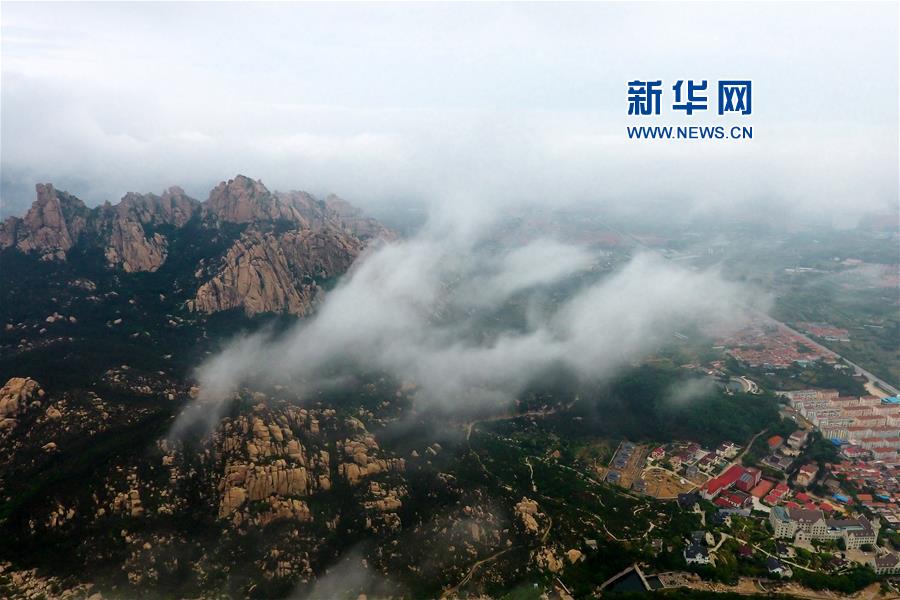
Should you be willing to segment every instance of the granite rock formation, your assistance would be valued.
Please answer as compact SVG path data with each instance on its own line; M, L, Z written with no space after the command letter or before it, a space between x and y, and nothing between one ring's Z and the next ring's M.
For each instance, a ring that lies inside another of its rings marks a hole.
M156 272L167 264L174 245L197 236L216 240L193 267L195 292L186 307L204 315L238 308L249 316L261 313L307 314L322 292L321 283L343 274L370 241L395 237L386 227L334 195L322 201L305 192L272 193L259 181L240 175L214 187L205 203L189 197L181 188L171 187L160 195L127 193L117 205L107 203L89 210L79 199L48 184L37 184L37 199L23 218L11 217L0 225L0 249L11 249L49 261L66 261L75 249L88 256L95 249L102 255L107 268L129 273Z

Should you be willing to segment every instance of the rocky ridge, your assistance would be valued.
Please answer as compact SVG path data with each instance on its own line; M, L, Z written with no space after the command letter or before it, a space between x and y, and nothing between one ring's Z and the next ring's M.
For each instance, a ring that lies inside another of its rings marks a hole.
M167 266L174 244L191 237L206 236L216 240L194 266L194 296L185 303L186 308L204 315L238 308L249 316L262 313L307 314L322 292L322 283L344 273L369 242L378 239L391 239L395 236L385 227L334 195L323 202L304 192L272 193L260 182L240 175L216 186L203 203L189 197L181 188L171 187L160 195L127 193L116 206L109 203L89 210L81 200L48 184L37 184L37 199L23 218L11 217L0 225L0 250L16 251L47 261L65 262L76 249L83 254L98 249L107 267L127 274L158 271Z
M100 239L105 240L104 256L110 266L120 266L126 272L156 271L166 260L168 253L168 241L166 236L154 230L165 224L181 229L192 217L200 205L197 201L187 196L181 188L171 187L161 195L127 193L120 203L114 206L107 203L100 207L96 226Z
M253 231L246 232L228 250L212 277L198 288L195 298L187 304L190 309L205 313L240 308L249 316L265 312L284 312L303 316L313 305L322 288L315 281L334 277L346 271L362 250L362 244L356 237L348 237L333 229L319 230L305 229L281 233Z
M366 478L380 473L401 472L405 469L405 459L383 457L375 438L358 419L350 417L341 422L333 409L317 409L287 404L273 407L266 405L261 394L257 394L258 403L251 413L225 420L215 435L216 453L222 456L222 474L217 486L219 495L218 516L238 527L249 525L262 526L280 519L306 522L314 520L305 499L318 493L330 491L337 477L342 485L357 486ZM402 505L403 490L395 490L373 482L367 491L364 508L375 515L396 512ZM370 527L377 520L369 517Z
M532 547L531 562L552 573L582 559L576 552L541 540L551 521L536 501L525 498L506 506L480 488L439 470L438 463L455 460L442 445L424 438L398 452L383 425L397 418L390 405L409 385L380 382L364 388L375 396L368 408L331 405L323 400L300 404L277 386L264 392L243 389L212 431L178 439L167 436L170 410L196 395L196 389L171 381L165 374L122 365L107 371L89 391L54 391L52 384L37 407L39 384L23 376L3 386L4 408L27 406L13 435L0 436L1 488L26 466L31 474L56 464L72 474L65 482L47 481L42 494L15 508L16 517L5 526L33 546L77 538L78 559L91 567L90 580L111 597L125 597L150 587L180 585L190 597L248 596L255 587L271 583L273 589L305 589L326 575L337 557L363 535L373 543L364 560L374 578L403 572L418 580L444 582L445 589L468 580L473 565L483 561L488 568L478 574L480 584L503 585L509 566L503 561ZM31 589L93 589L75 573L60 581L42 579L58 573L51 568L26 576L27 563L17 564L12 596L30 597ZM439 503L438 510L422 510L433 502ZM91 450L105 444L102 454Z

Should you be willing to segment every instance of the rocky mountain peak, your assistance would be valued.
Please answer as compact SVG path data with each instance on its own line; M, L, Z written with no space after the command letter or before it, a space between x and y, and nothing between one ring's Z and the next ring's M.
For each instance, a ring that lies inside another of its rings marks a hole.
M0 228L0 249L14 246L26 253L35 252L43 260L64 259L65 255L77 242L85 228L89 211L79 199L64 192L57 192L50 183L36 185L37 198L23 219L13 217L7 220Z
M118 204L113 207L115 213L118 217L139 222L143 225L171 224L180 227L190 220L200 205L198 201L187 196L181 188L170 188L160 196L153 194L142 194L131 192L127 193Z
M275 221L285 219L299 225L306 225L305 221L294 207L283 202L266 188L261 181L257 181L242 175L238 175L233 179L222 182L213 189L203 207L204 216L224 222L237 223L250 223L262 221Z
M51 183L39 184L35 185L37 198L23 220L34 225L40 223L47 226L55 226L74 219L79 216L83 216L89 211L80 199L64 191L57 191Z

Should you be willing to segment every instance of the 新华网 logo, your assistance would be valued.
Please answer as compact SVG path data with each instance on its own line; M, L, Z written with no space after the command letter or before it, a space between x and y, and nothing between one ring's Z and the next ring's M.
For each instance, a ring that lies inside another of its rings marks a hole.
M628 82L628 115L660 115L663 93L663 80L634 80ZM717 87L717 111L720 116L729 113L748 115L752 114L752 82L748 80L719 80ZM688 115L693 115L695 111L705 111L709 109L708 80L678 80L672 87L673 96L672 111L682 111Z

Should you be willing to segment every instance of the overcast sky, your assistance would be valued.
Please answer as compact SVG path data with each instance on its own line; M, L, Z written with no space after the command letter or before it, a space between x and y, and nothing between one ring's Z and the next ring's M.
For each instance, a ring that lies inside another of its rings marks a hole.
M537 201L551 204L581 201L636 206L662 200L689 211L756 211L777 208L790 212L846 215L898 205L898 4L887 3L636 4L175 4L3 4L2 16L2 213L21 214L34 197L33 183L48 180L94 204L119 198L127 191L156 191L177 183L202 200L214 183L241 173L263 180L270 188L334 192L364 207L395 199L428 203ZM744 78L753 80L753 115L719 118L714 109L688 118L674 117L664 98L661 117L628 118L626 82L633 78L662 79L667 89L675 80ZM752 142L638 141L625 139L626 124L753 125Z

